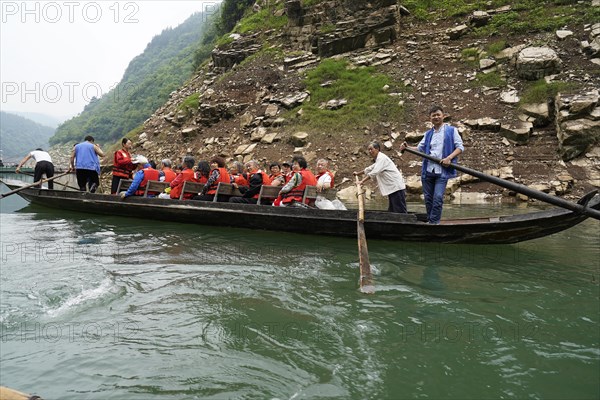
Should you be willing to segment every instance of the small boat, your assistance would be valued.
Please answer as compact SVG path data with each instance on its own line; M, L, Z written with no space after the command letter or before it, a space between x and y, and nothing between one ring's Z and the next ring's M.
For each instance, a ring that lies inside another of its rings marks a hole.
M53 208L88 213L149 219L205 225L344 237L357 237L357 210L326 210L298 207L276 207L261 205L134 197L121 200L119 196L72 191L26 188L17 193L32 204ZM424 214L403 214L380 211L365 211L364 226L367 238L399 241L477 244L509 244L544 237L572 227L588 218L585 214L560 208L552 208L548 210L515 215L451 219L444 219L440 225L427 224ZM578 202L590 209L600 210L600 197L595 190L581 198ZM17 185L5 182L12 190L22 184Z

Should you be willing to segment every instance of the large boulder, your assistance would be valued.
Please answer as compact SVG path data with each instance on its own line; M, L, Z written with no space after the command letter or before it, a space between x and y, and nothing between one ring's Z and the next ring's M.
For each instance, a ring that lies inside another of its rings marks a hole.
M598 91L595 90L587 93L571 95L559 94L556 99L556 117L557 135L559 142L559 151L564 161L569 161L583 154L593 145L600 143L600 121L595 117L597 110L600 106L600 96Z
M517 57L516 68L519 77L528 80L536 80L544 78L546 76L560 72L562 65L562 61L554 50L548 47L527 47L520 51Z

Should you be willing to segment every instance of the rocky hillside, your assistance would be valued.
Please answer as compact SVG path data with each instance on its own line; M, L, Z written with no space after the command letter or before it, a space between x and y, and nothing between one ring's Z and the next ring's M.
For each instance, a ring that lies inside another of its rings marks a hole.
M465 14L424 20L393 0L362 1L348 0L314 1L257 1L252 12L288 19L284 29L265 26L247 30L238 27L213 51L212 60L145 122L134 138L134 151L156 160L168 158L178 161L189 153L198 161L220 155L232 160L257 159L264 163L288 160L295 154L303 154L313 167L318 157L330 158L340 189L351 185L351 173L372 163L366 151L367 142L378 139L405 175L412 193L420 193L420 160L409 154L402 156L396 151L403 140L416 143L428 127L427 107L441 103L448 115L448 121L459 128L467 148L461 159L461 164L570 198L600 185L600 25L579 21L559 29L513 32L508 36L498 35L497 23L517 14L509 5L499 8L478 9ZM463 176L450 186L455 195L473 192L483 196L510 195L507 191ZM572 6L574 13L598 15L598 1L586 0Z

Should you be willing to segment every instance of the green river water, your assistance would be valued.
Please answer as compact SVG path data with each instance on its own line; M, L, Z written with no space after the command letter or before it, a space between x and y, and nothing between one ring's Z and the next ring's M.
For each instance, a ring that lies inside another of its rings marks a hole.
M480 246L401 243L373 240L368 242L376 289L375 295L362 295L358 289L358 260L356 240L166 223L130 218L96 216L30 206L15 195L2 200L0 286L0 384L53 399L600 399L600 303L599 299L600 223L591 219L567 231L549 237L513 245ZM508 214L527 211L521 208L496 205L445 206L445 215Z

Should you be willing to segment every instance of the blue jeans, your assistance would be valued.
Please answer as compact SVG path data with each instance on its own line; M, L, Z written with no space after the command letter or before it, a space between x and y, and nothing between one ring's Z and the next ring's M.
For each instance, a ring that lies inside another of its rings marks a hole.
M448 178L443 178L441 174L435 174L427 171L425 177L422 177L423 195L424 193L425 202L429 223L434 224L439 224L441 219L444 196Z

